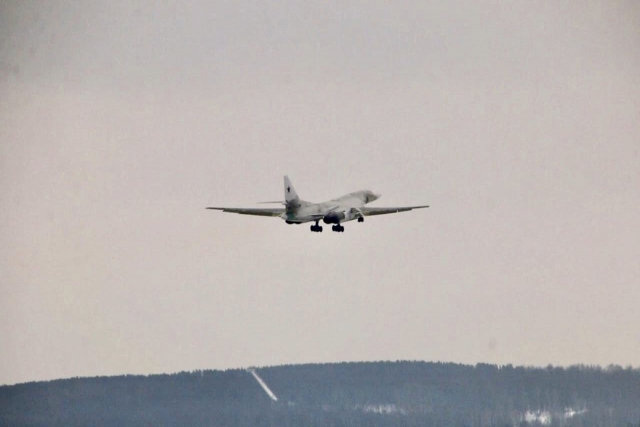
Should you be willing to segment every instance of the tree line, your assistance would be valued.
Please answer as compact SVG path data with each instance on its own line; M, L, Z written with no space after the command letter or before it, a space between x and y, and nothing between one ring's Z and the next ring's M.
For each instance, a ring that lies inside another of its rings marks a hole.
M487 364L467 365L448 363L398 361L292 365L262 368L256 370L279 399L274 402L246 370L201 370L164 375L75 378L0 387L0 425L21 426L65 426L84 425L107 426L346 426L432 426L471 427L513 426L640 427L640 370L616 366L526 367L500 366Z

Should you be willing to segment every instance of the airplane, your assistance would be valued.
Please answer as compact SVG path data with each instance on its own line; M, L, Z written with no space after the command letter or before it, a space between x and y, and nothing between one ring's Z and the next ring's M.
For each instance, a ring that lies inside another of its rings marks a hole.
M368 207L364 205L376 200L382 196L367 190L357 191L323 203L312 203L300 199L288 176L284 176L284 188L285 202L262 202L266 203L282 203L285 208L241 208L209 207L205 208L237 214L276 217L283 219L288 224L300 224L308 222L316 222L309 228L313 232L323 232L323 227L318 223L322 221L326 224L332 224L332 232L345 232L342 223L354 220L363 223L366 216L371 216L409 211L413 209L428 208L428 205L386 208L382 207Z

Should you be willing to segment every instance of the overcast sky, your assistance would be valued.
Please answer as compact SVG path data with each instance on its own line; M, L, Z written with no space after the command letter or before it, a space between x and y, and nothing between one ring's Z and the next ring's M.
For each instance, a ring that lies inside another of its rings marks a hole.
M115 2L2 1L0 14L0 384L78 376L168 372L298 363L401 359L529 365L609 364L640 365L640 10L638 1L487 2L357 1L345 2ZM319 202L365 187L384 195L373 206L432 205L428 209L346 223L344 233L310 233L308 225L292 226L276 218L249 217L205 210L204 206L252 206L254 202L283 199L282 176L288 173L302 199Z

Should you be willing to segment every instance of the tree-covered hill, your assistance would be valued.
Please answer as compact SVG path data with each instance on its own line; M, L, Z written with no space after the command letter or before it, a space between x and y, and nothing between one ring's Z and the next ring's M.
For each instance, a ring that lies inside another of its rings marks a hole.
M640 427L640 370L616 367L603 368L586 366L533 368L480 364L473 366L448 363L404 362L376 362L279 366L255 370L277 397L277 402L271 399L249 371L241 370L216 371L208 370L165 375L77 378L0 387L0 425L17 426L83 425L106 426L152 426L173 425L208 426L430 426L520 426L531 425Z

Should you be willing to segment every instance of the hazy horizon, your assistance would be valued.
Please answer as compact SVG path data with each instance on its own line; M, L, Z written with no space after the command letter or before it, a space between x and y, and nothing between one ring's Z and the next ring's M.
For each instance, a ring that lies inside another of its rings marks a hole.
M640 4L630 1L496 3L492 2L405 3L391 6L384 2L308 3L201 2L149 5L145 2L15 2L0 4L0 235L0 384L83 376L155 373L297 363L388 360L416 360L544 366L578 364L639 366L640 352L640 106ZM256 202L281 199L284 174L288 174L302 199L320 202L365 187L383 196L371 206L431 205L426 209L346 223L344 233L310 233L308 225L291 226L276 218L249 217L204 210L205 206L251 206Z

